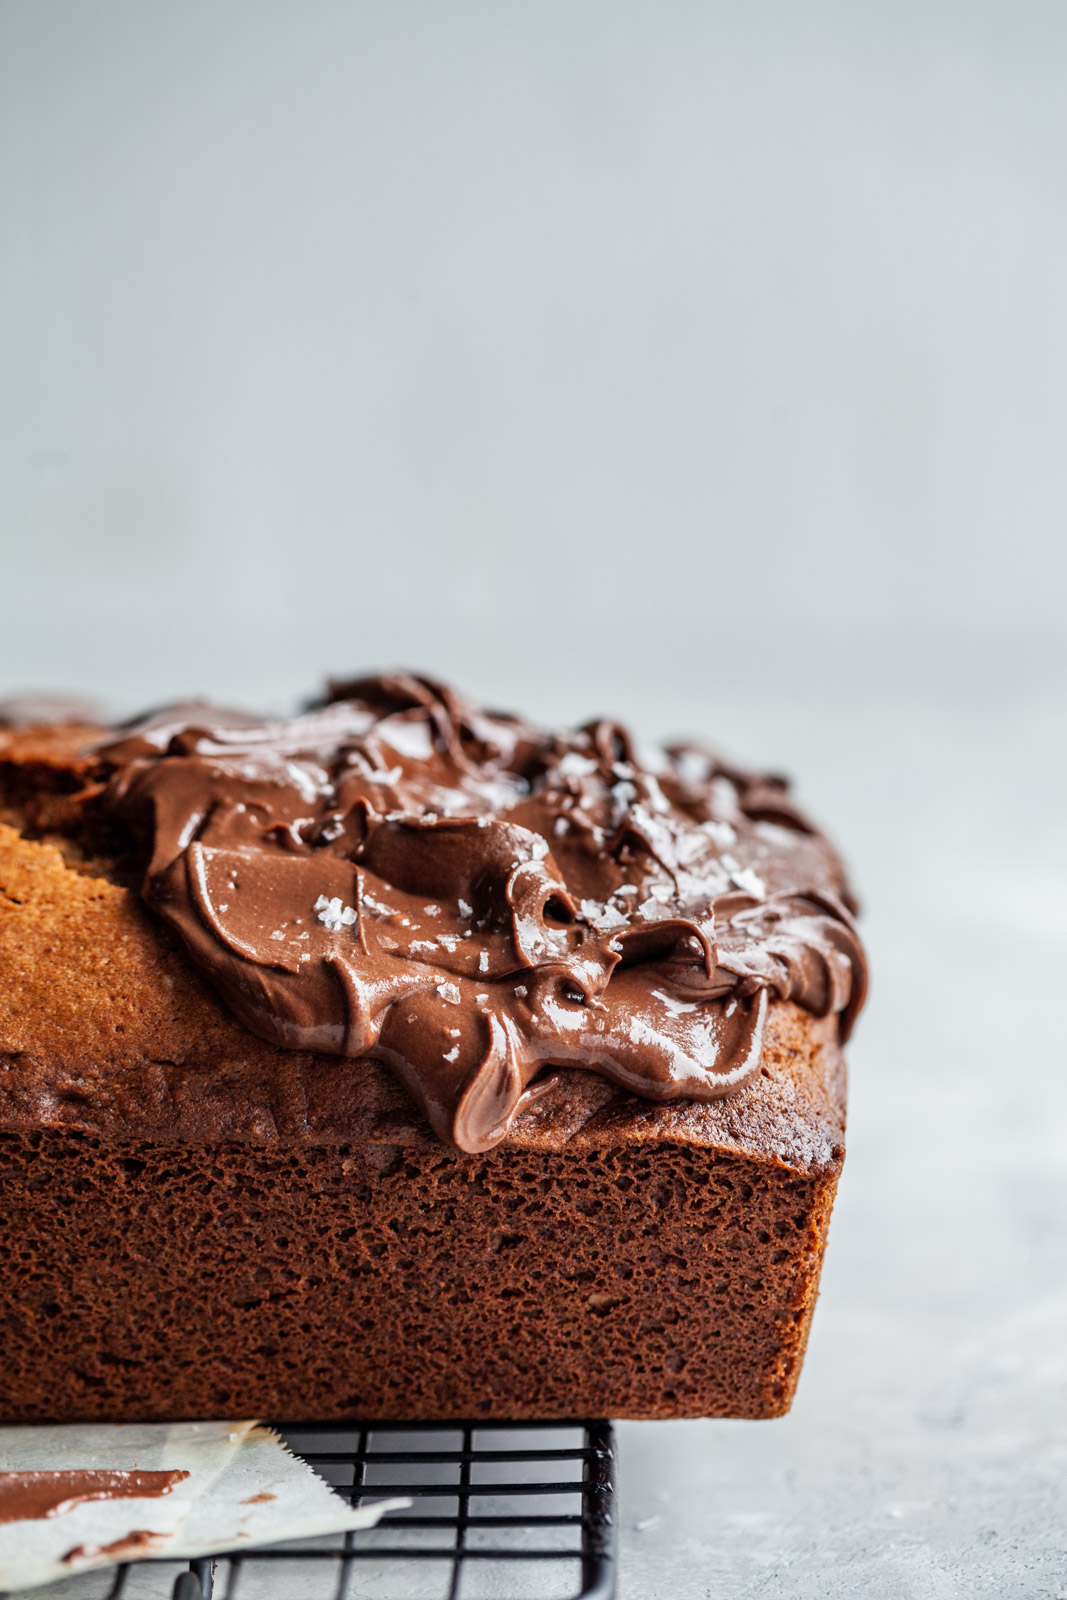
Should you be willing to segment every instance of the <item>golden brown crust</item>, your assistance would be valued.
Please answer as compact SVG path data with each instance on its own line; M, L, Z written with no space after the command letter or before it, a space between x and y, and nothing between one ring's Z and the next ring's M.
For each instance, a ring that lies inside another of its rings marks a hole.
M27 839L0 824L0 1055L8 1069L0 1078L0 1127L66 1126L118 1138L177 1138L207 1143L219 1137L327 1141L372 1137L383 1118L392 1139L406 1123L406 1138L417 1144L425 1137L421 1117L378 1064L282 1049L257 1039L233 1019L131 890L73 869L52 844ZM583 1073L567 1073L564 1086L515 1123L511 1143L524 1148L677 1142L770 1159L799 1171L836 1169L841 1157L844 1105L835 1018L817 1020L793 1004L777 1003L771 1009L761 1074L730 1100L655 1106Z

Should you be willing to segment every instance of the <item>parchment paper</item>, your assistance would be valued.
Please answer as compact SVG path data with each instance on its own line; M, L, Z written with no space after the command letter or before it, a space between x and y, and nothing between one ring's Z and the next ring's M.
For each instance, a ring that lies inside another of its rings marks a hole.
M222 1550L348 1531L373 1525L385 1511L409 1504L406 1500L383 1501L354 1510L270 1431L250 1421L203 1423L0 1427L0 1472L102 1469L181 1470L190 1476L166 1496L88 1502L55 1516L0 1524L0 1590L27 1589L78 1573L146 1555L174 1559L211 1554ZM153 1536L138 1548L123 1544L136 1534Z

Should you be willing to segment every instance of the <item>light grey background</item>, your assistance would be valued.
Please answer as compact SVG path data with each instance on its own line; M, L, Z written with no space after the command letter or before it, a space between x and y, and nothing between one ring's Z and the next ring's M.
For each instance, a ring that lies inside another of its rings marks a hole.
M744 758L787 766L842 840L865 894L876 987L855 1047L851 1145L806 1372L793 1415L777 1425L707 1423L623 1428L624 1593L630 1596L1067 1596L1061 1488L1067 1461L1067 1097L1061 1003L1066 942L1064 597L1067 574L1067 8L1062 1L814 3L327 4L325 0L0 0L0 686L82 688L123 709L194 690L270 706L290 704L328 671L407 663L455 677L474 694L567 721L613 710L653 735L692 730Z

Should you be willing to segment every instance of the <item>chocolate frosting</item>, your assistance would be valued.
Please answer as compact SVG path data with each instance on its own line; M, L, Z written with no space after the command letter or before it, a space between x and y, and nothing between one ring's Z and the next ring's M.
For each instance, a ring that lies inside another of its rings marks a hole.
M133 1498L154 1498L169 1494L176 1485L190 1477L185 1470L138 1470L85 1469L0 1472L0 1523L48 1518L65 1514L84 1502Z
M865 964L843 870L830 846L793 805L783 779L740 772L693 745L640 753L624 727L603 719L572 732L546 733L511 715L479 711L430 678L396 675L332 684L328 699L293 720L268 722L198 704L169 708L118 731L95 750L107 781L98 803L130 825L146 851L143 898L179 936L191 958L248 1028L279 1045L382 1059L407 1086L441 1139L473 1153L495 1146L561 1067L589 1069L650 1100L709 1100L736 1092L758 1071L768 998L791 999L819 1016L837 1013L846 1036L865 992Z
M105 1545L83 1544L74 1547L65 1553L62 1559L66 1563L82 1562L107 1556L112 1560L144 1558L154 1552L166 1549L169 1542L167 1536L148 1530L135 1530L124 1536Z

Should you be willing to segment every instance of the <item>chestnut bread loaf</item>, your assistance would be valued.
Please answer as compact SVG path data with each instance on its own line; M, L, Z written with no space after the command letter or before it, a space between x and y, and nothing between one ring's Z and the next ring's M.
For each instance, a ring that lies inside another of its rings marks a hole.
M245 1414L293 1420L717 1416L772 1417L788 1409L802 1361L843 1149L845 1088L839 1014L769 995L756 1068L729 1095L655 1102L598 1073L566 1065L535 1081L536 1097L516 1099L504 1137L473 1151L443 1141L387 1059L283 1046L250 1030L194 963L179 933L142 903L138 852L120 822L87 804L97 729L69 726L0 732L0 1236L1 1422L176 1419Z

